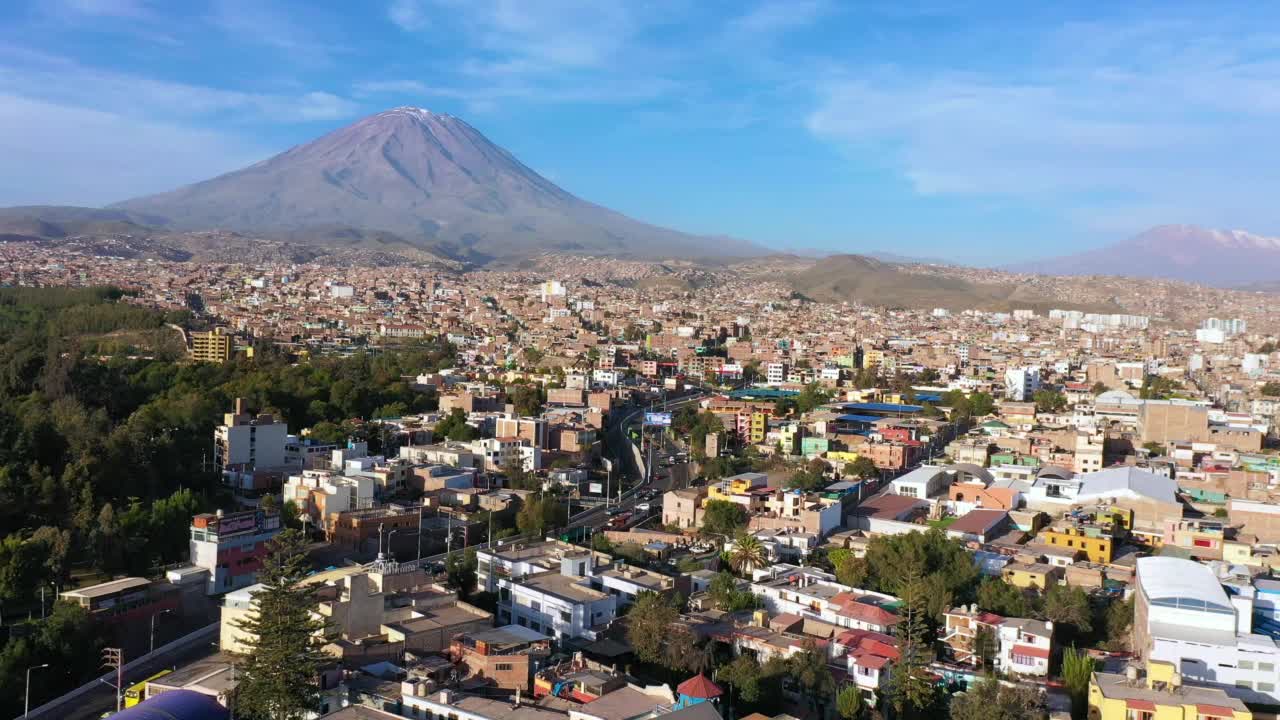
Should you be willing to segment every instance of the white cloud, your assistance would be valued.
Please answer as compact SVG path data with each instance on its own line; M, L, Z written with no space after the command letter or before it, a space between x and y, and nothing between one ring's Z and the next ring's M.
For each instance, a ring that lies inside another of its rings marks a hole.
M388 16L394 24L407 31L420 31L430 26L429 10L425 0L393 0L388 9Z
M247 140L217 132L157 122L144 122L120 114L53 103L0 93L0 154L13 172L0 173L0 205L33 204L99 205L172 188L248 165L267 156L269 151Z
M816 104L806 119L811 133L850 151L855 157L885 157L920 193L1005 196L1061 209L1065 220L1080 227L1107 228L1144 223L1166 208L1181 208L1181 217L1196 222L1231 221L1277 223L1263 189L1280 181L1280 157L1267 139L1280 113L1280 63L1239 49L1266 47L1262 39L1190 29L1111 27L1106 34L1069 26L1042 40L1050 61L997 72L850 66L820 78L815 85Z
M152 18L152 11L144 0L58 0L47 3L46 8L57 12L94 17L100 17L121 18L135 20Z
M298 122L352 116L360 110L356 103L328 92L270 93L242 91L158 80L142 76L87 67L66 58L25 52L0 46L0 91L59 104L90 108L148 119L194 118L234 113L237 119L269 119L276 122Z
M731 32L755 35L771 35L810 26L829 11L827 0L765 0L730 22L729 27Z

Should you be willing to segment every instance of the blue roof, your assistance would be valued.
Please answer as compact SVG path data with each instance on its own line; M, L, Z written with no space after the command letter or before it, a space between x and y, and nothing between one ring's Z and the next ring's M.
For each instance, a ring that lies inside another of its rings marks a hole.
M135 706L112 716L114 720L226 720L229 716L227 709L217 702L214 698L192 690L179 689L165 692L142 702Z
M797 396L801 393L797 391L784 390L771 388L747 388L739 390L732 391L727 396L735 399L746 398L777 399L788 398Z
M851 414L847 414L838 416L835 420L843 422L859 422L874 423L884 419L883 417L878 416Z
M923 406L917 405L885 403L852 403L843 405L844 410L871 412L888 412L917 413L923 410Z
M922 402L930 402L937 403L941 401L943 397L939 394L933 393L926 393L916 392L915 395L916 400Z

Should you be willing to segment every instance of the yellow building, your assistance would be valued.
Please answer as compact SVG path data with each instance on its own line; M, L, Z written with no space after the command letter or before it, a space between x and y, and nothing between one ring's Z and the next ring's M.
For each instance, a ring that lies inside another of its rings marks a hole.
M1067 549L1084 551L1091 562L1108 564L1113 560L1114 540L1110 535L1102 534L1099 528L1066 524L1055 526L1041 531L1037 537L1048 545Z
M763 506L764 500L763 494L752 493L753 490L766 487L767 483L767 476L763 473L753 473L749 472L727 478L721 481L707 486L707 494L702 503L703 508L711 500L717 500L737 503L744 506L749 512L757 510Z
M1034 588L1043 591L1052 584L1057 584L1062 572L1060 568L1057 568L1046 563L1029 563L1011 562L1003 567L1002 576L1005 582L1022 589Z
M881 366L884 362L885 356L882 350L874 349L870 349L865 351L863 358L863 368L870 369Z
M748 428L748 441L752 444L759 444L765 441L768 430L769 413L765 412L757 411L750 413Z
M858 452L846 451L828 451L824 457L831 463L853 463L859 456Z
M219 330L204 332L191 332L191 358L198 362L209 362L221 364L229 361L232 353L232 337Z
M1149 660L1145 679L1138 672L1129 677L1124 674L1095 672L1091 680L1088 693L1089 717L1099 720L1252 720L1253 715L1241 701L1216 688L1184 684L1172 663Z

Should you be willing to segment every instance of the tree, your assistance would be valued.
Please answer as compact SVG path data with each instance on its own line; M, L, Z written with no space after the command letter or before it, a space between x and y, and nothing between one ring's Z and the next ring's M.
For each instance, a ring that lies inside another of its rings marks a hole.
M836 707L839 714L844 720L862 720L866 710L861 690L855 684L850 684L841 689L836 699Z
M509 399L515 410L520 416L539 416L542 412L543 401L540 388L525 384L516 385L509 393Z
M730 564L739 574L750 575L752 571L767 564L768 558L767 552L762 542L755 536L745 533L741 533L734 539L734 547L730 554Z
M807 413L828 402L831 396L830 393L822 388L816 383L810 383L804 387L795 400L795 406L799 413Z
M744 508L739 504L723 500L711 500L706 503L703 512L703 521L702 528L705 533L731 537L740 529L747 524L748 517Z
M701 673L709 668L712 658L705 646L699 645L696 636L686 628L674 625L666 634L664 641L664 656L663 664L671 670L691 674Z
M994 677L980 678L964 692L955 694L951 699L949 713L951 720L1042 720L1048 716L1043 694L1037 689L1020 686L1005 685Z
M712 580L708 588L708 595L717 608L725 612L734 612L755 608L757 604L757 597L748 590L740 590L738 586L739 580L727 571L720 571Z
M637 596L627 615L627 637L638 658L647 663L662 664L666 658L664 647L669 633L670 627L678 617L678 612L662 595L648 591L641 591Z
M993 412L995 406L995 400L989 393L981 392L977 392L970 395L969 397L974 417L981 417L989 415Z
M1150 441L1143 444L1143 449L1153 456L1161 456L1165 454L1166 450L1164 445L1158 442Z
M1262 394L1269 397L1280 397L1280 382L1274 381L1267 381L1260 390Z
M464 551L455 551L447 555L445 559L445 570L449 584L458 590L460 596L465 599L472 595L477 585L477 579L478 558L474 548L469 548Z
M812 702L817 710L818 717L825 717L824 709L830 701L836 690L835 681L827 665L825 654L812 640L806 640L801 651L790 656L787 660L790 675L803 691L803 695Z
M752 655L746 654L741 654L728 663L719 668L718 679L732 688L737 694L737 698L748 705L754 703L761 699L760 687L762 672L760 665Z
M1094 659L1085 652L1078 650L1073 646L1063 652L1062 665L1062 676L1064 684L1071 701L1071 707L1072 717L1076 720L1080 720L1086 716L1088 691L1094 668Z
M895 634L898 640L900 658L890 677L889 696L896 717L905 719L930 717L930 711L937 703L938 693L929 674L928 665L933 660L927 617L927 589L922 576L917 569L905 578L900 596L899 621L895 628Z
M851 462L846 464L843 471L846 477L855 477L863 480L879 476L879 470L872 459L865 456L860 455Z
M1047 388L1036 391L1033 396L1037 411L1042 412L1060 412L1067 407L1067 400L1064 394L1056 390Z
M834 573L840 583L858 588L866 587L868 583L869 569L865 558L858 558L849 550L840 548L829 551L828 557L833 566Z
M315 605L314 586L300 582L309 570L305 554L306 541L297 530L286 530L276 537L259 573L259 579L265 586L252 596L252 611L235 626L246 635L248 651L239 666L236 707L241 716L274 720L298 720L319 709L319 670L329 659L320 649L319 634L325 625L311 616Z
M1106 635L1105 645L1109 650L1122 650L1128 647L1128 633L1134 619L1135 606L1133 596L1125 600L1119 600L1113 601L1107 605L1103 619Z
M1146 375L1140 393L1140 399L1166 399L1173 395L1177 390L1181 389L1180 385L1172 379L1157 375Z
M924 417L935 418L942 416L943 414L931 401L925 401L921 407L921 413Z
M1104 393L1108 391L1109 389L1107 385L1099 381L1094 383L1091 387L1091 393L1096 396Z
M1007 617L1024 618L1031 616L1030 607L1025 594L1018 588L998 578L986 578L980 584L977 590L976 601L979 607L986 611Z
M1044 602L1044 616L1055 623L1055 629L1059 631L1068 639L1088 634L1092 629L1092 613L1088 596L1082 588L1073 586L1051 585L1045 595Z
M827 478L821 473L816 473L806 468L795 471L792 475L786 482L787 489L796 489L808 492L816 491L826 486L828 482Z
M456 441L467 442L477 438L476 429L467 424L467 413L460 408L453 408L448 415L437 424L434 429L434 435Z
M557 522L563 517L565 509L555 496L547 494L539 494L526 497L516 517L517 528L521 534L543 536L549 528L555 527Z
M992 670L996 652L996 638L993 631L988 626L982 626L976 631L973 642L973 653L976 667L985 672Z

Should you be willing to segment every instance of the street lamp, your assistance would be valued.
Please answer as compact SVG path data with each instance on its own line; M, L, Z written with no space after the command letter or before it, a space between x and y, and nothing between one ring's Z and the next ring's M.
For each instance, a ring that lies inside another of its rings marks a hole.
M25 691L24 710L23 717L27 716L29 712L30 688L30 678L32 669L48 668L50 664L46 663L44 664L28 667L26 671L26 682Z
M164 614L172 612L172 609L164 609L151 615L150 622L150 647L149 654L154 653L155 631L155 622L157 617Z

